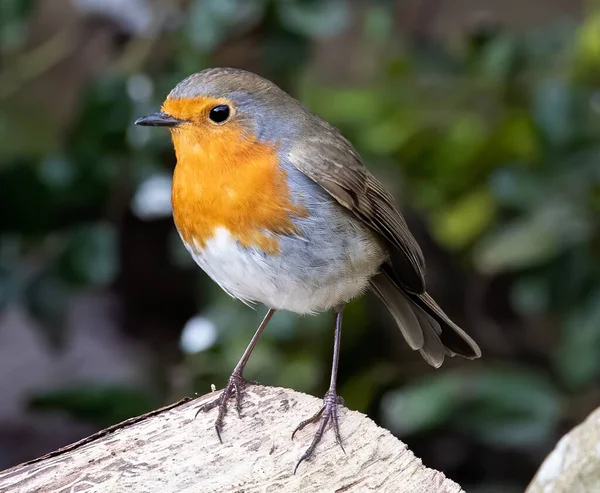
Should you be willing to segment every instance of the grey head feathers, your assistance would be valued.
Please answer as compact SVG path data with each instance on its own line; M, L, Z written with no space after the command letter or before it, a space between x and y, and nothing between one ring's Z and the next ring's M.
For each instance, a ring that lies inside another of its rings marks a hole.
M229 68L210 68L191 75L182 81L169 93L170 99L203 97L222 98L230 99L235 107L237 120L244 126L248 125L260 141L268 141L275 142L285 147L288 142L294 139L311 127L310 123L320 119L299 102L272 82L254 73L239 69Z

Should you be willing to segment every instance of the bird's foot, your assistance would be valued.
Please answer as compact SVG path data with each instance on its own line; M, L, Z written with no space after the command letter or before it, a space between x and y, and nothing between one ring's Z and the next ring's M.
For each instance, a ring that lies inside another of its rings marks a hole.
M292 435L292 440L296 433L304 428L309 424L319 422L318 428L311 443L305 452L301 457L295 466L294 473L295 474L300 464L304 461L310 459L314 452L324 433L326 425L331 421L335 435L336 441L345 453L339 429L339 424L338 411L339 407L344 405L343 399L336 394L335 390L330 389L325 395L323 399L323 405L320 410L311 417L301 422L294 431Z
M246 386L258 384L258 382L249 381L243 378L241 372L234 372L229 379L227 384L219 396L213 400L205 404L201 405L196 413L195 417L201 412L206 412L218 407L218 415L215 421L215 429L220 442L223 443L221 435L224 423L224 418L227 413L228 402L235 393L235 402L238 415L241 419L242 399L243 390Z

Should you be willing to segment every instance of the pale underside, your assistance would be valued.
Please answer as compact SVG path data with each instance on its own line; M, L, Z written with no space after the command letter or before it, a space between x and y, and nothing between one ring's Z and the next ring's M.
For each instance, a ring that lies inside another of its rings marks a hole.
M247 303L260 302L270 308L304 314L309 314L334 309L360 295L367 289L369 280L378 270L385 257L385 252L373 239L370 232L348 227L343 235L330 235L313 241L300 237L279 237L280 253L271 255L254 248L246 248L240 245L225 228L219 226L203 248L185 243L186 247L200 267L231 296Z

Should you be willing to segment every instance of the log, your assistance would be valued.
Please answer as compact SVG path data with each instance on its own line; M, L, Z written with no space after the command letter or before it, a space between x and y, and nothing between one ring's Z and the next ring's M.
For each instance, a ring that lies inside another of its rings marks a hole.
M600 491L600 407L589 415L584 422L575 427L571 431L561 438L552 452L546 458L527 489L525 493L583 493Z
M301 464L297 472L293 474L296 463L311 441L316 427L310 425L298 432L292 442L291 434L297 424L316 412L321 407L321 400L289 389L252 385L245 390L241 419L236 415L234 402L225 420L222 445L218 440L214 429L215 409L194 417L198 405L217 396L216 392L194 399L187 399L139 417L130 419L73 444L31 461L0 472L0 492L66 492L190 493L195 492L322 492L459 493L464 490L441 473L424 466L402 442L361 413L341 408L340 413L340 427L346 453L337 444L332 430L328 428L313 458Z

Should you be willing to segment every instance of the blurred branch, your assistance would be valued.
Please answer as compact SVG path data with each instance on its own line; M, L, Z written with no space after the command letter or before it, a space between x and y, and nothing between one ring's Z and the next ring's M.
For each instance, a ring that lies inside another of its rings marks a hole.
M461 488L438 472L427 468L401 442L362 414L347 410L342 411L342 430L346 453L336 444L332 433L327 433L314 459L301 465L297 474L293 475L294 466L312 438L314 426L303 430L294 442L290 438L294 426L321 406L321 400L288 389L254 386L249 389L245 398L242 419L231 412L226 422L223 445L219 444L213 428L215 412L201 413L194 419L197 406L217 394L211 394L191 401L187 399L167 407L121 423L74 444L0 473L0 491L57 491L67 488L72 491L92 487L104 491L159 491L164 492L201 491L258 491L275 490L284 492L309 491L362 491L428 493L462 493Z
M600 441L600 408L598 408L582 423L565 435L558 443L555 448L545 460L527 489L525 493L542 493L550 491L554 493L569 493L581 491L598 491L600 484L600 457L598 445Z
M17 57L15 62L11 64L0 73L0 99L7 99L16 93L23 85L50 70L75 52L80 46L73 41L77 28L77 26L73 23L55 33L47 40L27 53L24 53Z

